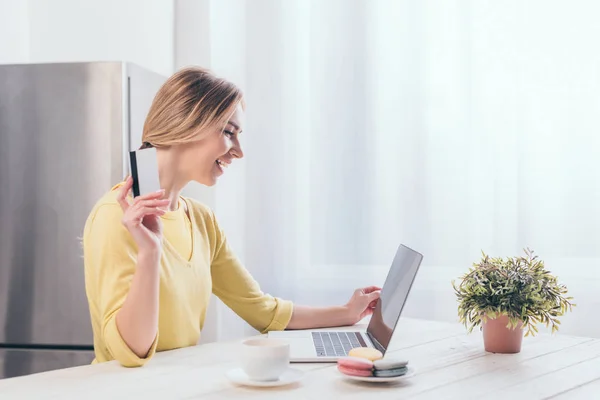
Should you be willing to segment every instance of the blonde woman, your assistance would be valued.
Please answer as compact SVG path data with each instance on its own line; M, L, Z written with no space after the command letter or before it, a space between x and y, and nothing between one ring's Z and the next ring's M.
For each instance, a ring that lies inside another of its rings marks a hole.
M313 307L303 306L263 293L257 283L237 259L211 210L198 202L179 194L190 180L212 187L232 162L244 155L239 140L243 127L244 103L242 93L235 85L200 68L187 68L178 72L168 79L157 93L149 111L143 130L144 147L154 146L157 150L161 191L132 199L130 193L132 182L131 178L116 185L98 201L92 210L85 225L83 240L86 288L94 336L95 363L116 360L125 367L143 366L156 352L196 345L199 340L211 292L258 331L280 330L352 325L371 313L379 294L379 287L370 287L356 290L347 304L335 307Z

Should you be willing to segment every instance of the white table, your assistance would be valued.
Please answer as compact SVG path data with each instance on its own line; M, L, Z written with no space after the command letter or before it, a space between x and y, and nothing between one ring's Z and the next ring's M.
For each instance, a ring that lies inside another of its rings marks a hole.
M73 368L10 379L0 380L0 399L208 399L280 399L364 399L368 396L377 394L377 399L519 399L592 399L600 396L600 339L543 333L535 337L524 339L522 352L514 355L498 355L486 353L483 349L481 333L477 331L469 335L462 325L411 319L402 319L391 345L393 353L408 359L415 372L414 376L394 385L371 384L347 380L340 375L333 364L293 364L307 373L301 382L285 387L263 389L234 386L225 376L226 371L237 366L237 354L238 342L213 343L156 354L153 360L141 368L129 369L121 367L115 362Z

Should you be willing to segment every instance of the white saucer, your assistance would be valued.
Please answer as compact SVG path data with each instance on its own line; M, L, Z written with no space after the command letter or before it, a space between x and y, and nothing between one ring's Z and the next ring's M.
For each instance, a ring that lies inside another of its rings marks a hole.
M383 383L396 382L410 377L414 375L414 370L410 367L407 372L403 375L394 377L373 377L375 376L366 377L346 375L346 374L340 372L341 375L346 378L352 380L367 382L378 383Z
M251 380L243 370L242 368L236 368L227 372L226 375L232 382L243 385L258 387L274 387L288 385L299 381L304 377L304 372L293 368L289 368L282 374L278 380L272 381L259 381Z

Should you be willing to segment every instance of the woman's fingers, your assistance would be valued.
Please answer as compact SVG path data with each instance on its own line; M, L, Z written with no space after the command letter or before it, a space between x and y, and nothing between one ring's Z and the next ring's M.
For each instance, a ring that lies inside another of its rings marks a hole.
M377 286L370 286L362 289L365 294L368 294L377 291L381 291L381 288Z
M124 213L128 209L130 205L128 199L127 201L127 196L133 184L133 180L131 176L128 176L125 182L120 189L117 196L117 200L123 211Z
M134 199L134 204L142 202L148 200L153 200L160 199L164 194L164 190L161 189L161 190L154 192L144 194L139 196Z
M162 209L154 207L131 207L127 215L124 219L124 224L131 228L136 227L141 225L144 217L152 215L159 216L165 215L166 211Z
M136 207L158 207L158 208L167 206L171 203L169 199L157 199L155 200L143 200L136 203Z
M128 219L141 222L144 216L149 215L164 215L167 210L159 208L165 206L169 204L168 198L163 200L150 200L142 201L138 203L133 205L130 210Z
M145 194L137 197L133 199L133 203L130 203L127 197L133 185L133 178L129 175L120 189L117 196L117 200L123 211L126 212L132 205L136 205L149 200L159 200L164 194L164 190L160 190L155 192ZM162 203L150 206L159 207L169 204L169 200L165 199Z
M136 219L138 219L138 217L141 221L145 216L150 215L156 215L160 216L165 214L167 212L164 210L159 208L153 207L143 207L138 210L135 211L136 215Z

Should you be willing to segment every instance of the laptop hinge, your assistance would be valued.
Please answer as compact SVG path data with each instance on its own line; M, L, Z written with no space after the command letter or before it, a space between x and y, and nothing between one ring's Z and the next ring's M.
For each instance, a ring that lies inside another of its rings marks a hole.
M368 332L365 332L377 350L378 350L383 354L385 354L386 349L377 341L373 335Z

